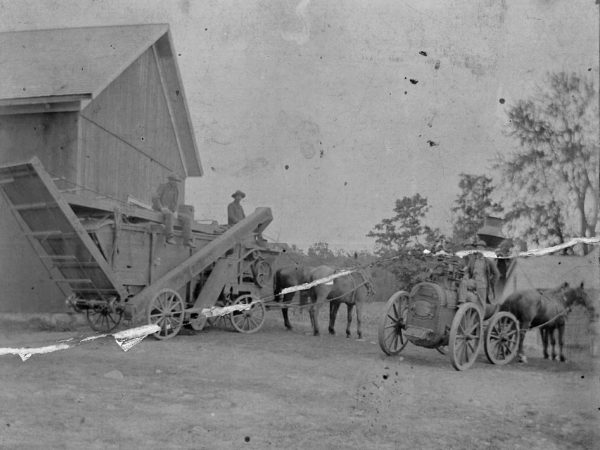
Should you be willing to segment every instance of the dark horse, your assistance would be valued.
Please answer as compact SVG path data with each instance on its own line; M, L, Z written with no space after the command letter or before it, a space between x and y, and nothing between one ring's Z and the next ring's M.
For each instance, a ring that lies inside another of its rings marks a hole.
M319 335L318 308L322 303L329 301L330 307L329 334L335 334L335 322L340 304L344 302L347 306L347 321L346 336L350 337L351 333L350 328L352 320L352 310L356 305L357 325L357 335L360 340L362 336L361 326L362 322L362 307L373 289L371 280L364 270L359 270L347 275L336 278L331 282L316 285L307 290L300 291L300 305L311 303L309 313L314 335ZM336 269L326 266L320 266L313 268L298 266L282 268L276 272L274 280L275 284L274 289L275 296L279 296L283 289L301 284L308 283L327 277L336 273ZM292 329L288 316L287 307L282 309L286 329ZM283 302L288 303L293 299L294 293L283 294Z
M518 353L520 362L527 362L523 349L523 344L526 331L532 327L539 327L543 343L544 358L548 359L548 340L552 347L552 359L556 359L554 331L558 330L558 338L560 361L566 361L563 352L563 341L566 319L571 307L578 304L584 306L593 316L593 307L582 282L580 286L572 289L566 281L557 288L549 289L534 289L514 292L505 299L500 308L501 311L508 311L515 315L520 324L520 335Z

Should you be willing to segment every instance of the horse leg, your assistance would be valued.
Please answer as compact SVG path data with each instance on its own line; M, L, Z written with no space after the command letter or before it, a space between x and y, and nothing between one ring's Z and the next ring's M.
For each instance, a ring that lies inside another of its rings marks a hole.
M319 310L318 305L316 305L316 304L312 306L310 311L312 316L311 318L311 322L313 326L313 335L315 336L319 336L320 334L318 319Z
M563 352L563 346L564 340L563 342L564 337L565 323L558 325L557 329L558 331L558 341L560 357L560 361L562 362L566 362L566 359Z
M288 312L288 308L282 308L282 313L284 321L285 328L288 330L292 330L292 327L289 321Z
M521 328L519 334L519 339L518 354L519 362L526 363L527 363L527 358L524 353L523 349L524 341L527 329L530 327L530 321L526 322L522 322L521 324Z
M548 339L549 341L548 331L545 327L541 327L543 328L540 328L540 334L542 339L543 349L543 355L544 359L549 359L548 348Z
M555 345L556 347L556 343L554 329L553 327L552 327L548 329L549 338L552 354L552 360L556 360L557 355Z
M326 299L324 297L322 300L321 295L315 297L315 299L309 310L309 313L311 317L311 323L313 327L313 336L319 336L320 333L318 320L319 308L320 304Z
M358 339L362 339L362 333L361 329L362 321L362 301L357 301L356 304L356 309L357 329L357 335Z
M349 338L351 337L351 331L352 313L354 306L355 305L351 303L347 303L347 320L346 337Z
M330 308L329 329L329 334L334 335L335 335L335 323L339 307L340 307L340 302L338 301L331 301L330 304Z

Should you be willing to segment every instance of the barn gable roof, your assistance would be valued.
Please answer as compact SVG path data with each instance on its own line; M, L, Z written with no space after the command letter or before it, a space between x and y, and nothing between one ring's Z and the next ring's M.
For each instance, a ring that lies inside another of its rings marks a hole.
M84 105L96 97L130 65L153 45L157 54L157 60L164 72L165 91L180 147L183 164L188 176L201 176L202 172L200 160L182 84L167 23L136 25L73 28L6 32L0 34L0 107L21 108L25 113L27 106L45 104L48 111L60 111L60 105ZM176 91L176 96L167 94Z

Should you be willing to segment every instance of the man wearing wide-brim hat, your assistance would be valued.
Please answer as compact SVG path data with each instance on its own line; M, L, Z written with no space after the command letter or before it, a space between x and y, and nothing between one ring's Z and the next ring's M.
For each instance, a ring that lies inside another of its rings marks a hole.
M240 221L245 218L245 214L242 206L240 202L246 195L243 191L238 190L231 195L233 197L234 201L229 204L227 209L228 213L228 225L232 226Z
M471 279L475 280L479 297L484 304L489 303L493 303L495 299L495 284L501 276L494 261L484 257L482 253L477 251L468 257L467 264L467 276ZM477 250L482 250L486 248L487 244L479 238L474 238L471 245Z

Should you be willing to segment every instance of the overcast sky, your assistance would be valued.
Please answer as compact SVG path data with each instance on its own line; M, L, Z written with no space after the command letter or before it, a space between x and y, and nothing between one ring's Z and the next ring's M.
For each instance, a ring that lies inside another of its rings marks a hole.
M516 144L503 136L506 107L530 94L548 71L593 72L598 79L598 7L593 0L303 0L299 1L87 0L0 0L0 30L169 22L205 174L204 178L187 180L187 202L196 206L196 218L226 221L226 206L233 191L243 189L248 195L243 204L248 214L257 206L271 206L275 218L266 235L306 248L311 242L326 241L332 246L350 249L372 248L373 241L364 236L381 218L391 216L395 199L421 192L433 205L428 224L450 231L450 206L456 196L459 172L488 173L494 154L509 151Z

